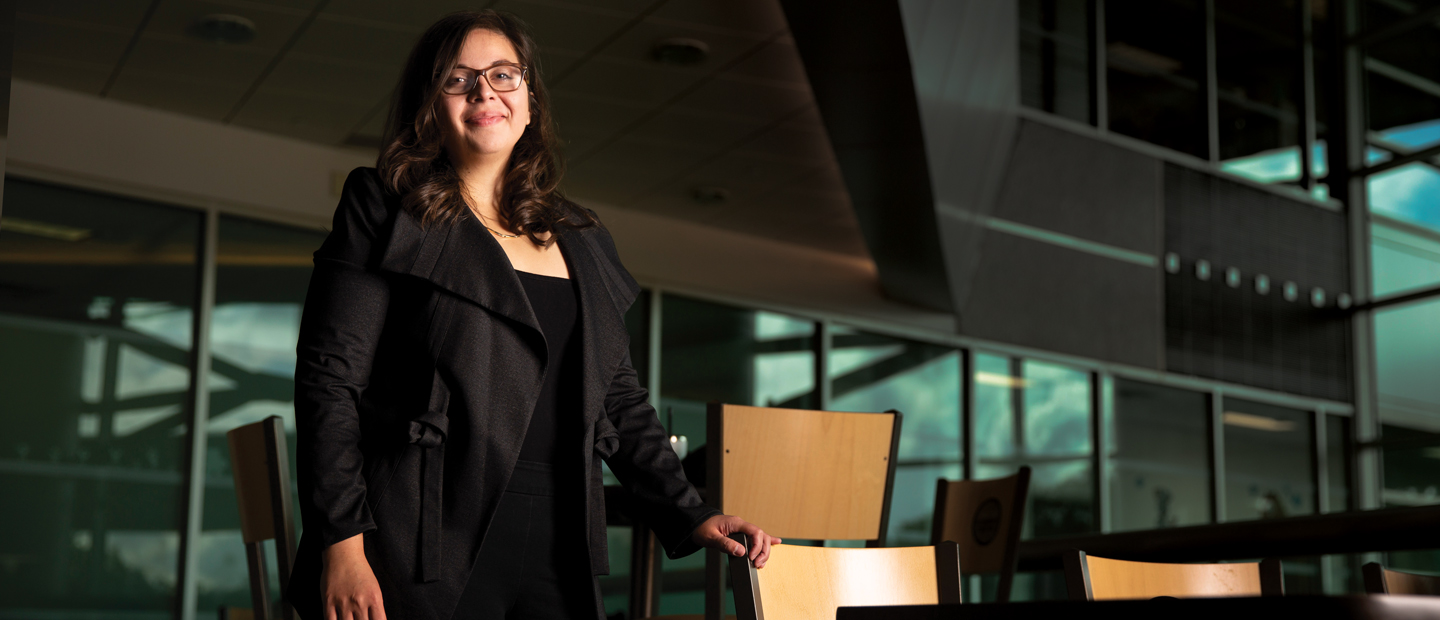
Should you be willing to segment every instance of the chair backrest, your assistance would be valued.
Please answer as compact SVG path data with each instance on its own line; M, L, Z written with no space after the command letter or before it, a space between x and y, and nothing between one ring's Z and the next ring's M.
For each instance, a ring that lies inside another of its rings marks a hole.
M286 440L283 421L279 416L272 416L264 420L232 429L227 434L241 524L242 538L245 544L251 585L252 611L257 620L271 619L268 578L262 542L275 539L276 555L282 592L288 585L296 547ZM288 620L295 618L294 609L286 601L282 606L282 616Z
M1282 567L1279 560L1269 559L1256 563L1184 564L1125 561L1089 556L1078 550L1064 555L1067 589L1072 600L1096 600L1205 597L1276 596L1283 595Z
M753 407L711 403L707 418L707 501L727 514L739 515L773 535L785 538L832 540L867 540L875 547L884 543L901 419L900 412L856 413Z
M735 592L736 610L739 620L780 619L833 619L841 606L908 605L930 605L961 602L961 581L958 545L947 541L936 546L884 548L832 548L786 545L774 545L764 568L757 570L747 557L729 557L731 580ZM736 539L745 544L744 537L737 534Z
M932 545L945 541L953 541L959 544L961 564L967 574L996 573L1000 575L996 599L999 603L1008 601L1018 557L1019 540L1022 529L1031 470L1023 465L1016 474L1003 478L977 481L971 480L952 481L943 479L937 480L931 540Z
M1440 595L1440 575L1421 574L1387 569L1377 563L1372 562L1364 565L1362 569L1366 592L1373 594L1433 595Z

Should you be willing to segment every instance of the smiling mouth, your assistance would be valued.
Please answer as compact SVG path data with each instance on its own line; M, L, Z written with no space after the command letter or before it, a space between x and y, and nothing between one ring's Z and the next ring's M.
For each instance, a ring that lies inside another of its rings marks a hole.
M504 120L504 115L484 115L482 116L473 116L467 119L466 118L466 123L483 127L492 126Z

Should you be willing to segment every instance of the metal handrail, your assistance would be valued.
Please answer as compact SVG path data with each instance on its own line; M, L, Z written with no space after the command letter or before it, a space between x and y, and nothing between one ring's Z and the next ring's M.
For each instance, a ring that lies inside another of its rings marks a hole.
M1071 549L1080 549L1088 554L1117 559L1166 562L1197 562L1440 548L1440 505L1372 510L1114 533L1028 540L1021 543L1019 569L1023 571L1060 570L1062 553Z

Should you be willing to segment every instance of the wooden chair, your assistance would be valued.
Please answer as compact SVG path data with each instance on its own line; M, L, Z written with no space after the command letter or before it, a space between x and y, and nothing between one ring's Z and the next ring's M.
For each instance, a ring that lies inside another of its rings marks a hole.
M765 568L757 570L747 556L729 558L731 581L734 586L737 616L741 620L835 618L838 607L847 606L959 604L962 599L959 546L951 541L934 546L885 548L832 548L784 545L773 546ZM743 535L734 535L743 544L747 543Z
M286 438L282 419L277 415L261 421L235 428L227 434L250 580L253 618L257 620L269 620L273 617L263 542L274 539L282 593L288 585L296 547L296 538L293 518ZM294 620L297 616L288 602L282 602L281 617L287 620Z
M710 403L707 413L706 502L728 514L738 515L780 538L831 540L865 540L868 548L884 546L902 417L898 410L877 414L767 408ZM705 616L710 620L719 620L723 613L724 569L720 552L706 550ZM782 555L805 547L787 546Z
M1372 594L1433 595L1440 595L1440 576L1428 574L1413 573L1384 568L1380 563L1371 562L1361 566L1366 592Z
M966 480L956 481L937 479L935 505L932 523L931 545L937 545L943 541L955 541L959 544L961 564L967 574L1000 573L995 601L1008 603L1018 559L1019 540L1022 529L1031 470L1028 466L1022 466L1016 474L1003 478L979 481Z
M1071 600L1093 601L1097 600L1207 597L1280 596L1284 594L1281 562L1273 558L1256 563L1187 564L1124 561L1090 556L1081 551L1073 550L1064 556L1067 588Z

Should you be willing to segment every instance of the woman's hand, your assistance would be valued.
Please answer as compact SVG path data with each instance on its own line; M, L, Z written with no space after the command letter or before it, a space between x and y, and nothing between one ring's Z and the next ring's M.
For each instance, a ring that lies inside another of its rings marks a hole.
M364 553L363 534L359 534L335 544L325 550L323 571L321 578L323 608L325 612L325 620L386 620L381 590Z
M743 533L752 541L749 558L757 568L762 568L768 559L771 545L782 543L781 539L767 535L757 526L737 516L725 515L717 515L704 521L692 534L692 541L703 547L712 548L737 557L744 555L746 551L741 544L728 537L735 533Z

